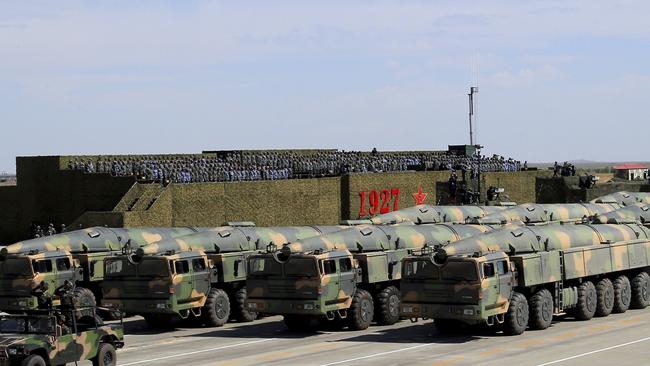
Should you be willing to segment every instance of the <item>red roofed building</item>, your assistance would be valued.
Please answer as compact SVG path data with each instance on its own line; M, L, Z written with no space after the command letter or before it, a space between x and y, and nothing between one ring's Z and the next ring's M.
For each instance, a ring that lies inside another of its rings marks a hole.
M644 180L648 179L648 174L649 170L647 165L632 163L628 164L624 164L612 167L616 171L615 176L622 179L629 180Z

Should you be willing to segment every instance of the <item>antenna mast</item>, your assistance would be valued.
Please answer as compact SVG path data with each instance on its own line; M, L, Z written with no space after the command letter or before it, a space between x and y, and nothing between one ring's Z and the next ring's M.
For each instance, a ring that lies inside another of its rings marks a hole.
M474 146L474 95L478 93L478 88L477 86L473 86L471 87L470 88L470 93L468 94L469 100L469 127L470 141L470 145Z

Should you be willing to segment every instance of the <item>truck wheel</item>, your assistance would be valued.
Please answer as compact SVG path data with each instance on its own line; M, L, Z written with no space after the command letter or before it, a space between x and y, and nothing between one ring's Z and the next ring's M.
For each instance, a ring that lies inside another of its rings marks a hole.
M73 295L74 307L79 308L90 307L90 309L86 309L80 310L75 311L76 318L79 319L85 316L89 316L91 317L95 315L96 299L94 293L90 289L82 287L76 287L73 291Z
M453 319L448 319L436 318L434 320L434 324L439 334L454 334L459 333L464 329L463 325L460 321Z
M113 366L117 365L117 360L116 351L113 345L109 343L101 343L98 348L96 357L92 359L93 366Z
M20 365L23 366L46 366L46 364L45 360L41 356L34 354L33 354L23 359Z
M631 301L631 287L629 279L624 274L616 278L613 284L614 288L614 302L613 313L622 313L626 312L629 308Z
M257 317L257 313L250 311L246 308L245 303L247 295L246 287L243 287L235 292L234 297L235 309L234 316L237 321L242 322L249 322L254 321Z
M378 305L377 309L376 318L377 323L381 325L391 325L397 323L399 320L400 291L394 286L389 286L382 290L377 296L377 301Z
M513 292L503 326L504 333L508 335L520 335L525 331L529 321L529 306L526 298L522 293Z
M223 326L228 321L230 314L230 302L227 293L221 289L211 289L208 296L202 312L203 319L207 326Z
M361 289L357 289L352 300L352 303L348 313L348 324L351 330L363 330L368 328L374 316L374 305L372 297L368 291Z
M551 324L553 319L554 305L553 298L549 290L543 289L538 291L531 297L530 306L530 329L539 330L547 329Z
M610 279L604 278L598 282L596 287L597 297L597 307L595 315L599 317L604 317L610 315L614 307L615 293L614 287Z
M594 285L591 281L584 281L578 288L578 301L576 306L572 313L577 320L588 320L592 318L595 314L597 306L597 296L596 289Z
M285 324L288 329L293 332L307 332L313 330L312 323L313 320L311 316L296 314L287 314L283 316L283 318Z
M631 283L632 294L631 303L631 307L637 309L642 309L647 307L650 303L650 277L647 272L643 271L634 277Z

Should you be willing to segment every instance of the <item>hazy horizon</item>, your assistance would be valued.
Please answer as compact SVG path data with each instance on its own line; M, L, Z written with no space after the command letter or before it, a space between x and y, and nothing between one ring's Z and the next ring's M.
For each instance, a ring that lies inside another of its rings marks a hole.
M207 150L294 148L333 148L351 150L439 150L468 142L467 91L478 80L477 139L487 154L495 153L524 161L548 162L581 159L596 161L627 162L650 160L644 153L650 131L643 109L650 87L650 27L646 26L650 3L639 1L538 1L525 2L499 1L240 1L139 1L90 2L60 1L54 7L31 1L0 1L0 103L3 131L0 147L0 171L15 172L15 156L174 153L194 153Z

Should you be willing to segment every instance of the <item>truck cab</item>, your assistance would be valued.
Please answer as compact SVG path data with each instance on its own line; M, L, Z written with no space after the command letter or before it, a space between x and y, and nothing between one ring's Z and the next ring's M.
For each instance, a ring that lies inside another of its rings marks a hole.
M79 271L70 253L62 250L56 250L45 252L31 252L27 254L10 254L0 258L0 309L9 312L13 312L39 308L39 304L36 292L45 292L51 296L54 295L55 290L61 286L67 281L73 283L79 278Z
M503 315L507 312L510 297L515 283L514 273L508 257L504 252L490 252L485 255L472 255L451 257L443 264L437 264L431 256L426 254L410 256L403 261L401 290L402 294L401 315L409 318L440 319L455 319L467 324L479 324L485 322L503 321Z
M248 259L248 270L247 285L248 293L247 306L249 310L267 314L300 315L331 318L339 311L349 308L359 279L359 265L348 250L331 250L291 254L283 258L280 252L251 255Z
M104 288L102 304L108 307L118 309L124 312L143 315L146 319L151 315L176 315L186 319L194 309L202 307L210 290L211 267L208 262L207 257L203 252L194 251L183 252L144 256L136 260L130 255L117 255L105 259L104 268Z

